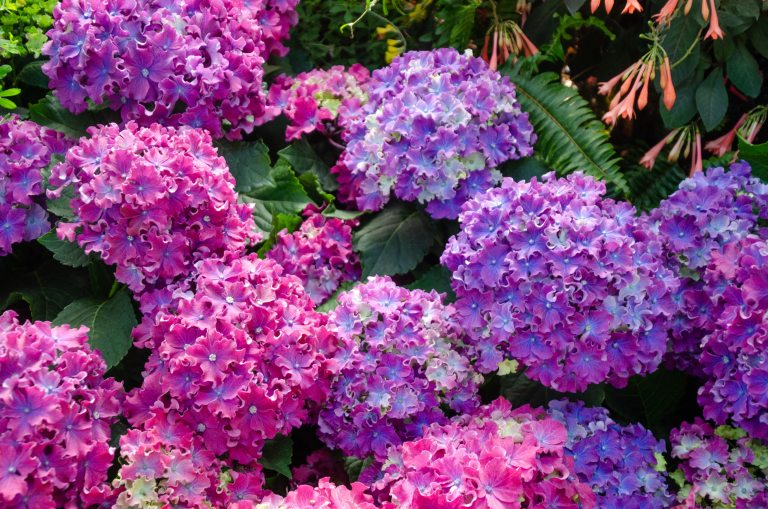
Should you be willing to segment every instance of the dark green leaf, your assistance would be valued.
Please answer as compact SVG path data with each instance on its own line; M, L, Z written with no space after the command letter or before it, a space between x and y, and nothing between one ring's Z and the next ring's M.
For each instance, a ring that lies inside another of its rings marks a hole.
M572 15L579 11L579 10L586 2L586 0L563 0L568 10Z
M291 438L283 436L278 436L273 439L265 441L260 462L264 468L277 472L288 478L292 478L290 467L292 460L293 446L293 442Z
M435 290L439 293L445 294L445 302L454 302L456 297L450 285L451 277L450 271L444 267L439 265L435 265L430 268L407 287L412 290L417 289L428 291Z
M356 482L363 471L374 462L374 458L371 456L361 460L361 459L353 457L344 457L344 469L348 476L350 482Z
M762 16L750 29L748 35L753 46L763 57L768 58L768 16Z
M668 111L663 102L663 97L659 97L659 112L665 127L668 129L674 129L682 126L690 122L697 113L695 98L695 86L687 84L676 90L676 100L672 108Z
M700 41L699 33L701 28L695 16L677 16L672 21L666 33L662 44L673 66L672 72L673 82L677 84L689 77L697 67L700 59Z
M109 369L117 365L126 354L132 345L131 332L137 321L132 304L131 299L125 290L120 290L113 297L106 300L87 298L80 299L66 306L58 315L53 323L57 325L68 324L74 327L84 325L89 328L89 343L92 348L99 350Z
M31 319L36 320L53 320L62 309L76 299L86 294L87 282L87 275L83 271L68 269L62 270L62 266L54 261L49 261L31 271L14 271L0 279L0 303L3 309L18 301L26 302L30 309Z
M359 283L356 281L344 281L339 287L333 294L316 308L317 311L323 313L328 313L334 309L338 306L338 298L340 294L345 292L349 290Z
M723 0L720 4L718 11L719 22L727 38L744 32L751 27L760 15L761 9L761 0Z
M258 251L258 254L263 257L274 246L278 234L284 230L290 233L298 229L302 222L302 217L295 214L289 214L277 213L272 218L272 225L269 237L264 242L260 247Z
M435 241L436 231L433 222L423 211L400 202L389 205L377 215L367 224L354 234L353 241L355 248L360 254L364 279L371 275L390 275L406 273L416 267L429 251Z
M272 218L276 213L294 214L302 211L311 201L300 182L296 177L290 167L283 163L279 163L270 173L271 183L257 188L247 193L241 194L241 199L246 202L254 204L254 218L258 227L267 234L271 231Z
M739 157L747 161L752 167L752 173L768 185L768 142L754 145L750 144L740 136L738 141Z
M650 427L655 427L661 425L677 411L686 392L687 376L679 372L666 370L662 368L644 377L638 376L630 378L627 388L619 389L611 387L606 387L606 405L623 419L634 422L641 422Z
M335 198L333 195L324 191L320 183L316 174L312 173L306 173L299 175L299 180L304 188L304 189L312 201L319 204L323 203L330 204L334 202Z
M749 97L756 98L760 91L763 82L763 78L757 61L752 55L744 43L738 43L727 61L726 68L728 77L733 84L742 92Z
M534 406L545 406L550 400L565 398L582 401L591 406L601 405L605 398L605 391L602 385L590 385L586 391L579 393L562 393L546 387L540 383L529 378L521 372L500 376L500 383L501 395L515 407L527 404Z
M366 213L363 211L356 211L340 210L336 208L333 204L331 204L323 210L322 215L326 217L343 219L344 220L349 220L359 218Z
M85 253L81 247L74 243L64 240L58 238L54 230L52 230L38 239L38 242L51 252L56 260L65 265L71 267L86 267L90 261L90 257Z
M39 124L64 133L75 138L85 135L88 127L97 123L97 120L93 114L87 112L79 115L74 115L61 106L58 100L49 94L39 102L30 106L29 110L30 118L34 121Z
M48 77L43 73L41 68L43 63L42 61L36 61L28 64L22 68L16 78L17 82L39 88L46 89L48 88Z
M512 178L517 181L528 181L533 177L540 177L551 170L545 163L536 157L529 157L527 158L509 161L503 164L499 169L503 176Z
M728 107L728 97L723 78L723 70L719 67L712 70L705 80L697 87L695 98L697 109L704 125L707 131L711 131L717 127L724 117Z
M59 198L47 199L46 203L46 207L49 212L59 217L69 220L73 220L75 216L70 204L74 196L74 191L72 187L68 185L62 192Z
M302 138L283 149L278 152L279 156L287 162L299 176L308 173L312 173L316 175L322 186L327 191L334 191L339 188L335 178L330 172L330 169L320 156L304 138Z
M235 190L240 193L249 192L259 187L274 185L271 175L271 165L268 148L260 141L252 142L217 142L218 153L226 160L228 167L236 182Z

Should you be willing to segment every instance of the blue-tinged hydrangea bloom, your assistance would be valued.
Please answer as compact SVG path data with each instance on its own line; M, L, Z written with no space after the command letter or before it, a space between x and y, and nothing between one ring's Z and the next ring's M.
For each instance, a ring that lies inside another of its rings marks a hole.
M758 231L760 220L768 220L768 186L752 175L749 165L743 161L731 165L728 172L721 167L711 168L704 173L700 172L682 182L679 189L650 214L649 223L651 228L658 233L663 241L665 257L671 270L681 274L681 285L673 297L678 311L673 320L670 338L670 350L665 361L670 366L698 375L703 375L698 361L702 339L715 328L714 318L719 314L717 302L709 298L713 291L702 278L704 270L711 260L711 253L730 241L738 240Z
M451 284L458 297L456 305L460 320L478 351L480 371L493 371L503 359L517 359L527 367L526 375L558 391L581 391L591 383L607 382L622 387L630 376L653 371L660 363L666 348L666 332L677 278L662 265L660 242L635 215L635 209L629 204L604 198L605 185L578 172L560 180L551 173L527 183L504 179L500 188L492 189L465 203L460 216L461 232L450 239L440 261L453 272Z
M355 202L361 210L379 210L386 204L392 194L403 200L424 203L432 216L438 218L456 218L462 203L468 198L498 182L501 174L493 169L505 161L531 155L535 136L527 115L522 112L516 99L514 86L480 59L445 48L426 52L409 52L395 59L390 66L374 72L368 86L369 101L361 110L356 122L348 121L347 146L334 170L338 174L342 199Z
M589 408L580 402L576 403L565 400L558 400L549 402L548 415L565 425L568 435L566 443L566 454L574 459L575 472L581 481L591 486L597 498L597 509L667 509L672 501L667 489L667 481L663 458L666 448L663 440L657 440L650 431L639 424L619 425L610 418L606 409L601 407Z

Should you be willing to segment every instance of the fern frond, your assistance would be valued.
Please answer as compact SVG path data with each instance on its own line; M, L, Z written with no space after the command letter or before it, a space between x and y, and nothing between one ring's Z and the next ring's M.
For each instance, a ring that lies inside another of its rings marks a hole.
M640 211L646 212L658 207L659 203L678 189L680 182L686 178L685 172L676 164L670 162L663 158L659 158L651 171L639 165L635 165L625 171L630 189L629 201Z
M475 24L476 11L481 4L481 0L468 0L465 4L458 6L453 2L443 1L438 2L437 6L438 8L437 17L440 21L436 29L439 46L451 46L461 51L468 47Z
M561 176L580 170L598 179L605 180L611 195L628 195L630 190L619 164L620 160L608 138L607 130L577 91L559 83L559 77L553 73L544 73L531 77L522 72L518 67L502 70L516 86L517 94L523 110L529 114L529 118L538 136L535 150L539 157Z

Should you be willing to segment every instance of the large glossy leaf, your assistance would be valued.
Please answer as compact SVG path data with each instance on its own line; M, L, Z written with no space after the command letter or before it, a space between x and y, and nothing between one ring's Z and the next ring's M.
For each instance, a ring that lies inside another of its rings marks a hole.
M763 78L757 61L752 55L750 51L744 43L738 43L727 60L726 69L729 80L742 92L749 97L757 97L760 91L763 82Z
M445 295L445 302L452 302L457 299L450 285L451 279L451 274L449 270L439 264L431 267L407 287L412 290L417 289L428 291L434 290Z
M723 76L723 72L721 68L715 68L710 73L699 85L696 90L695 99L698 112L707 131L715 129L723 119L728 108L728 95L725 86Z
M293 452L293 442L289 437L279 436L267 441L264 445L260 462L264 468L277 472L290 479L292 476L290 468Z
M324 190L329 191L335 191L339 187L334 175L330 173L330 168L310 144L303 138L301 138L278 152L279 156L288 163L294 170L300 176L308 173L316 175Z
M751 165L753 174L758 177L764 182L768 184L768 142L752 145L739 136L738 146L739 150L739 157L745 160Z
M296 177L290 167L280 163L270 171L270 182L259 186L246 193L241 194L241 200L254 205L254 218L257 226L265 233L269 233L272 227L273 217L276 213L294 214L302 211L311 201L300 181Z
M77 268L87 266L90 261L90 257L85 253L81 247L74 243L64 240L59 239L53 230L38 238L38 242L45 247L53 254L54 259L66 266Z
M272 169L268 149L261 141L232 143L228 142L217 142L218 153L225 159L230 170L236 181L235 189L239 192L249 192L259 187L274 185L271 173Z

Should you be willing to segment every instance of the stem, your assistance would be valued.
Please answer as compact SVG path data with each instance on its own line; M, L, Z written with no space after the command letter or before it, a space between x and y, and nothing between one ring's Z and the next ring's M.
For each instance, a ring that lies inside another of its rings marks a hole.
M120 288L120 283L116 280L115 280L110 290L108 297L108 299L111 299L117 292Z
M683 56L675 62L670 64L670 68L673 69L682 63L692 52L696 46L700 41L701 34L704 29L700 29L696 37L691 45Z
M393 23L389 20L383 16L373 11L370 11L370 15L391 26L392 26L403 44L404 50L406 45L406 40L403 34L399 28Z

